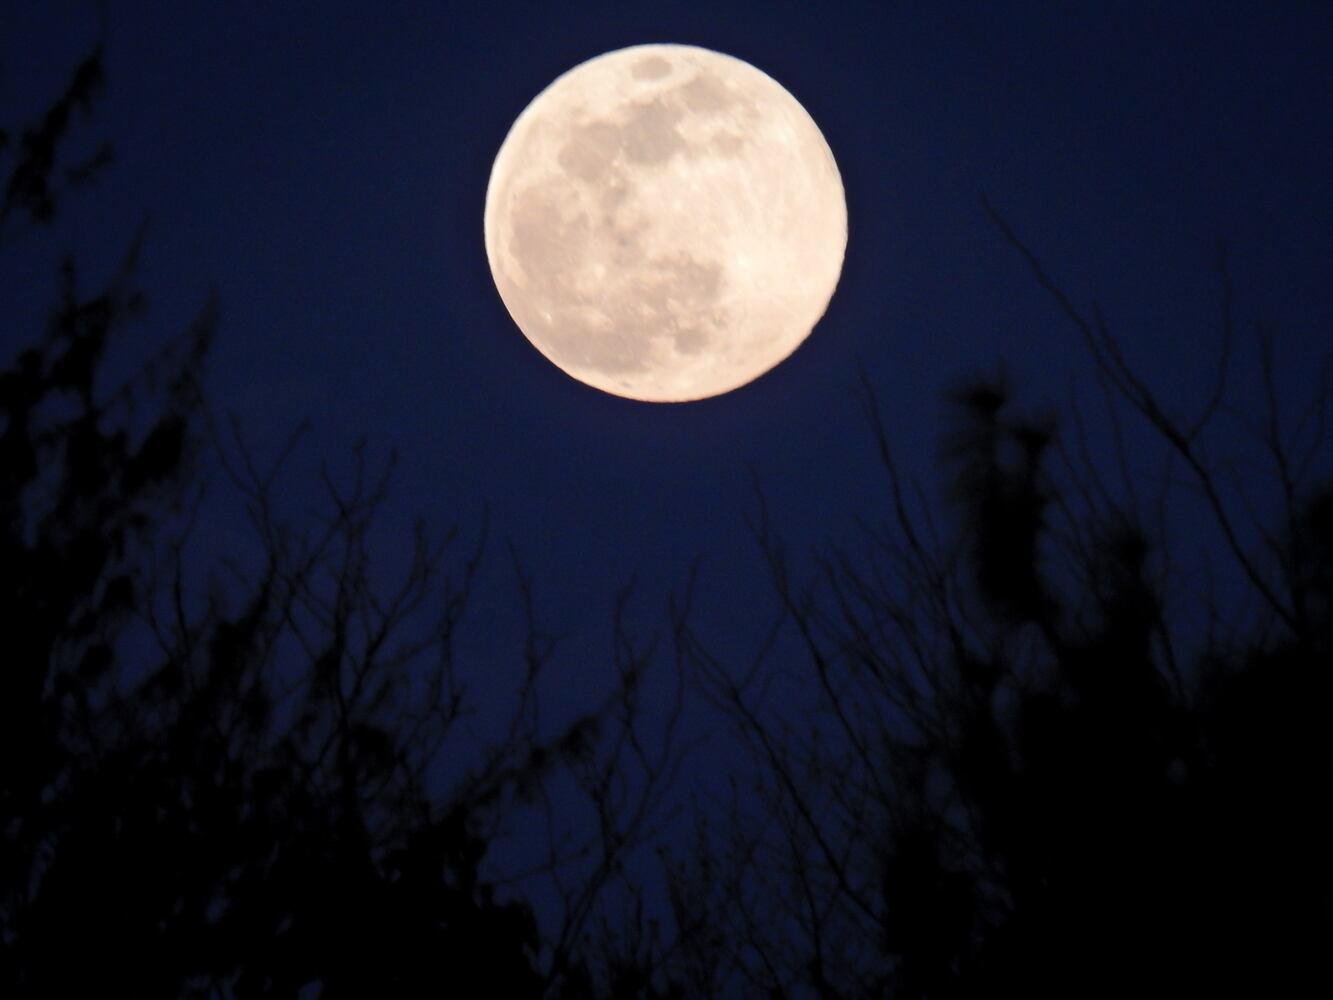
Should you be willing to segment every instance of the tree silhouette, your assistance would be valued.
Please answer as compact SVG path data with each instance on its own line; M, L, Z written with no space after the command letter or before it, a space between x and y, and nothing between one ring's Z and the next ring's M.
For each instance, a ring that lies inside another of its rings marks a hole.
M1260 341L1261 413L1237 413L1268 460L1264 478L1231 480L1207 440L1222 413L1233 334L1226 260L1217 386L1194 419L1178 418L1129 367L1099 314L1080 312L996 211L984 207L1085 343L1117 420L1135 416L1158 437L1189 494L1136 481L1127 448L1094 459L1078 411L1059 419L1022 416L1002 380L980 380L954 393L945 450L950 522L900 477L868 383L863 398L887 477L887 520L854 549L825 552L817 580L802 586L761 503L752 522L811 701L778 701L772 692L794 668L791 643L768 642L742 667L719 661L690 628L689 590L671 613L677 657L754 753L758 766L701 814L695 843L664 845L673 931L659 934L629 871L679 768L680 687L654 743L645 731L641 686L654 654L627 631L622 594L611 623L617 684L605 702L552 733L537 728L536 702L553 643L537 624L532 583L517 571L525 622L517 706L493 745L479 749L461 732L467 693L453 650L481 557L419 527L399 582L387 587L373 571L372 535L390 478L358 449L348 482L324 479L321 509L292 523L274 502L282 461L261 469L237 431L227 439L206 403L202 369L219 321L215 302L122 384L107 385L108 355L146 311L134 278L139 239L104 289L89 295L67 261L48 330L0 375L0 631L8 641L0 668L0 995L102 995L108 982L135 996L369 995L934 997L1235 990L1285 995L1328 993L1327 947L1333 927L1333 731L1327 724L1333 644L1333 492L1319 480L1327 379L1293 426L1285 425L1270 341ZM56 218L69 188L91 181L112 158L105 143L67 168L61 151L100 91L103 58L95 51L38 123L0 144L9 172L0 209L0 241ZM190 545L210 446L255 530L259 566L201 588ZM503 890L484 865L498 829L528 809L558 827L550 782L560 773L592 817L586 837L554 837L539 871ZM1211 528L1236 593L1212 590L1172 544L1186 513ZM513 887L545 876L559 916L546 928ZM1273 518L1250 515L1266 488Z
M467 703L452 651L481 552L452 556L456 532L437 542L419 524L408 564L396 587L377 585L369 539L389 481L358 451L350 484L325 479L323 508L293 524L276 513L273 496L279 468L260 469L237 434L228 448L205 402L202 367L218 321L214 302L122 385L107 386L108 354L146 307L134 282L139 240L103 291L85 295L72 260L61 267L60 297L45 335L0 376L0 630L8 642L0 677L0 994L99 996L109 983L134 996L293 996L316 983L324 996L475 994L538 996L590 989L601 973L577 953L606 893L647 831L676 756L667 739L657 755L646 750L637 692L649 659L617 625L618 687L607 701L551 735L536 726L539 677L551 654L532 617L530 584L520 577L529 625L522 679L512 720L490 747L476 748L459 731ZM557 768L565 768L599 822L594 835L551 847L545 874L559 877L561 922L546 936L522 898L504 898L480 871L499 818L534 798ZM67 90L15 146L0 216L0 233L53 220L69 183L83 183L110 161L109 146L68 171L61 162L77 109L88 110L104 77L100 51L79 65ZM260 569L200 592L187 552L202 496L199 471L209 444L218 445L227 479L245 506L259 543Z
M1333 934L1333 731L1327 724L1333 644L1333 492L1320 481L1326 379L1294 428L1284 433L1270 339L1259 342L1265 413L1243 419L1264 450L1270 474L1229 483L1204 443L1215 416L1227 408L1224 386L1233 330L1226 259L1219 259L1224 301L1219 382L1197 420L1176 418L1127 364L1100 317L1081 314L989 203L994 221L1085 340L1109 400L1146 422L1193 492L1149 501L1131 472L1118 495L1087 447L1078 413L1064 442L1055 419L1018 416L1004 381L985 378L955 393L944 455L956 528L915 497L897 473L869 383L862 388L889 484L889 524L869 528L861 548L824 554L818 579L801 587L761 506L753 527L817 695L792 714L771 690L791 664L768 646L744 669L716 660L679 614L675 630L709 694L753 751L758 765L751 792L739 787L719 833L717 816L704 817L698 849L673 862L678 927L673 976L699 994L931 997L1114 994L1181 990L1322 995L1331 979L1324 957ZM1193 524L1209 524L1244 597L1226 604L1174 561L1167 506L1192 501ZM1243 521L1261 489L1276 497L1277 525ZM1199 625L1182 593L1192 583L1206 623ZM1108 467L1132 468L1122 444Z

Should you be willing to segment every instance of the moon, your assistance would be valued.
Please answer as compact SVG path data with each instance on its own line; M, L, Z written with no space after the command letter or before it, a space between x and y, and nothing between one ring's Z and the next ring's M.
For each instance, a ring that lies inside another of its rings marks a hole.
M486 195L483 232L490 270L508 313L532 345L569 376L610 394L653 402L683 402L722 394L754 380L792 354L823 316L837 284L847 243L847 211L840 173L823 135L800 103L771 77L740 59L691 45L649 44L612 51L576 66L552 82L518 116L495 158Z

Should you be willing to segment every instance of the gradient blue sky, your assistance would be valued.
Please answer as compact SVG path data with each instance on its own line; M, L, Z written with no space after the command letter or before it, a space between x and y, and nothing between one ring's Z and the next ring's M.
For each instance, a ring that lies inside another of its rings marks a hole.
M562 683L574 700L603 691L613 592L632 576L639 581L638 624L662 630L662 603L698 560L700 626L724 648L750 649L774 607L743 513L754 510L751 469L764 488L773 521L797 554L827 542L855 544L855 516L879 517L885 485L855 397L858 361L874 381L902 465L932 496L944 388L1003 365L1023 400L1060 404L1095 387L1078 340L981 211L984 190L1081 305L1097 299L1130 360L1171 404L1189 411L1205 397L1216 355L1219 304L1214 243L1229 244L1242 332L1261 319L1278 334L1286 385L1302 388L1333 327L1333 7L1317 0L1252 3L634 3L322 3L220 2L109 3L105 25L109 92L86 136L113 139L118 160L96 189L69 204L61 227L0 248L7 357L31 337L52 294L55 254L66 248L103 273L143 218L151 224L142 274L158 335L180 328L216 286L223 320L210 370L214 406L237 414L260 455L273 455L294 424L308 416L314 427L294 465L290 501L297 510L318 460L345 466L353 439L400 455L391 515L476 530L489 509L492 543L470 642L482 675L517 662L507 538L530 570L544 623L572 638ZM515 116L558 74L603 51L652 41L697 44L746 59L789 88L824 131L846 186L850 236L844 273L825 319L796 355L751 386L688 406L640 404L602 394L566 378L527 344L509 319L487 273L481 216L491 162ZM8 5L0 20L0 119L10 124L44 106L100 30L96 4L52 0ZM209 545L243 546L244 524L223 518L205 526ZM1238 374L1253 364L1243 343Z

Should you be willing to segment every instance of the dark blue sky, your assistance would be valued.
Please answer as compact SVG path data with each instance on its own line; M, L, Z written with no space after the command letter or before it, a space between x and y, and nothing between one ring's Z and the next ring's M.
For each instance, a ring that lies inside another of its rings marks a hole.
M73 249L96 276L146 217L151 225L142 272L157 335L181 328L215 286L223 315L210 373L214 406L237 413L260 455L271 455L301 418L314 427L293 467L293 510L320 459L345 467L353 439L400 454L391 514L475 531L489 508L493 544L472 639L483 672L514 664L512 579L502 541L510 538L531 573L545 624L573 637L563 676L574 694L601 692L614 589L637 576L641 627L663 629L662 602L698 559L700 625L721 644L749 649L774 607L743 513L754 509L750 469L764 488L774 523L794 550L855 540L854 516L878 517L885 486L854 394L858 360L873 379L902 465L933 495L942 390L969 375L1005 367L1022 399L1059 404L1095 389L1081 344L980 209L984 190L1080 304L1097 298L1128 357L1169 403L1190 411L1205 397L1215 360L1219 309L1215 240L1229 244L1241 331L1260 318L1274 330L1295 387L1333 329L1333 11L1328 2L1118 4L680 3L322 3L110 3L106 30L109 92L87 134L113 139L118 161L95 189L67 206L65 225L0 249L5 316L28 319L0 333L8 357L30 338L52 294L55 253ZM649 41L697 44L746 59L790 89L823 130L846 184L850 232L843 277L824 320L797 354L755 383L723 397L685 405L645 405L605 395L566 378L530 347L509 319L487 273L481 215L491 162L515 116L557 75L600 52ZM7 124L42 107L99 32L93 3L10 4L0 21L0 109ZM222 518L206 527L211 544L242 545L244 524ZM1254 354L1244 343L1236 373L1246 377Z

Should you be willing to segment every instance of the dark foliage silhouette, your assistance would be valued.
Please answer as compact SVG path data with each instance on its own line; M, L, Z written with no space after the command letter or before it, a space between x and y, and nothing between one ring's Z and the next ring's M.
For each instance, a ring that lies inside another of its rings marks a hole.
M769 642L743 667L719 661L690 629L689 590L671 615L677 653L759 763L701 813L696 842L663 849L673 925L661 935L629 871L679 767L680 688L656 743L644 731L641 686L653 654L613 615L615 689L605 703L552 734L536 727L538 687L554 643L536 624L531 582L517 573L526 625L516 709L493 747L460 747L466 692L452 653L481 555L419 529L399 582L386 586L373 571L372 534L389 479L358 451L350 482L324 481L322 509L291 523L276 510L276 475L214 421L202 390L204 359L219 322L214 302L122 384L107 385L108 359L147 307L134 281L139 240L105 288L89 295L66 262L48 330L0 376L0 630L0 995L292 996L317 983L322 995L986 997L1230 991L1324 996L1333 923L1333 729L1327 725L1333 645L1333 493L1319 480L1327 383L1293 426L1284 426L1269 341L1259 348L1266 413L1245 416L1271 470L1260 480L1228 480L1205 441L1225 402L1232 333L1226 270L1218 386L1195 420L1176 418L1126 364L1100 316L1080 313L998 214L985 207L1086 344L1109 402L1151 429L1192 491L1149 497L1123 447L1106 462L1089 454L1080 415L1024 417L1003 380L979 380L954 394L944 450L949 519L899 477L868 383L865 404L887 475L887 519L856 550L824 552L817 580L802 586L761 504L751 525L771 573L789 643ZM36 126L0 140L6 170L0 238L55 219L70 188L93 180L112 157L104 144L67 167L61 150L101 89L102 61L94 52ZM549 781L559 771L593 817L588 837L555 836L541 868L559 912L551 927L484 867L499 827L524 814L558 827ZM201 585L190 549L210 446L255 529L258 567ZM1214 592L1173 547L1179 512L1209 527L1235 592ZM1271 518L1249 517L1255 490L1272 494ZM773 693L799 671L798 698Z
M456 975L480 969L505 992L535 992L536 927L525 908L495 903L475 873L483 849L463 800L441 814L419 789L420 767L383 712L392 658L374 646L389 639L407 602L419 601L436 557L423 546L406 585L383 610L368 592L358 550L374 496L344 496L323 541L297 550L288 537L271 534L266 568L238 613L225 613L220 600L192 619L178 590L154 665L136 677L119 659L118 640L129 618L156 613L152 558L161 552L161 527L188 497L190 459L200 433L200 369L216 321L212 307L129 383L108 391L97 378L109 346L145 304L133 285L134 251L107 289L82 295L72 262L64 264L60 299L45 337L0 377L3 536L0 542L0 615L8 646L0 691L4 951L0 987L7 994L91 995L109 982L147 997L230 983L237 994L289 994L311 980L351 994L435 980L441 963ZM55 215L59 146L76 108L86 108L102 79L100 54L80 64L68 89L36 127L25 130L0 214L45 222ZM313 671L280 706L279 687L264 671L277 635L323 617ZM297 607L318 598L312 575L340 547L345 554L331 600L298 626Z
M26 216L29 222L48 223L55 215L60 195L70 188L90 180L112 160L112 147L105 140L90 154L70 165L62 165L61 148L67 141L76 114L89 115L106 85L102 51L98 48L89 53L74 70L64 92L47 110L40 121L21 131L0 206L0 228L14 217ZM8 130L0 129L0 153L10 153L11 140Z
M0 375L0 630L7 640L0 677L0 991L1 995L291 996L316 983L324 996L440 995L541 996L592 988L602 974L576 954L607 890L648 828L672 758L668 741L658 757L645 750L635 692L648 660L618 629L619 686L608 703L552 734L536 729L538 679L551 653L532 620L530 587L521 586L530 625L517 708L510 724L491 747L462 746L467 765L441 766L461 745L457 723L468 707L452 650L481 552L465 554L452 578L445 567L454 535L435 543L421 525L400 583L387 589L373 574L369 538L387 483L358 451L350 485L326 478L324 507L291 524L274 510L275 469L260 469L239 439L225 448L202 391L203 364L218 321L214 302L122 385L107 386L108 358L146 307L134 281L137 241L105 290L87 295L72 261L62 267L59 299L46 334ZM528 904L502 896L480 873L499 815L537 797L548 776L562 766L601 821L593 837L552 845L546 874L559 875L561 921L544 937ZM110 159L109 149L66 171L59 151L102 81L101 55L80 64L65 95L13 146L0 222L47 223L72 182L83 183ZM204 497L198 470L209 443L218 445L228 482L244 504L258 539L259 569L202 588L190 562L191 531Z
M759 763L751 795L738 791L720 834L707 816L697 851L675 862L677 977L701 994L915 997L1123 995L1148 989L1320 996L1330 985L1325 957L1333 929L1333 731L1327 724L1333 644L1328 585L1333 574L1333 493L1314 476L1327 466L1322 421L1328 385L1284 434L1270 339L1259 343L1267 412L1249 424L1272 473L1230 483L1206 457L1210 421L1226 407L1223 384L1231 337L1230 290L1223 258L1223 372L1202 416L1191 423L1172 416L1124 361L1100 319L1082 316L993 209L995 221L1086 339L1109 399L1145 421L1193 491L1149 500L1130 472L1118 496L1106 472L1133 467L1124 451L1097 462L1086 447L1081 420L1020 417L1003 380L984 379L955 393L944 452L953 522L914 496L896 472L868 383L864 395L889 480L889 525L869 528L863 548L825 554L819 579L800 587L763 508L753 525L789 626L805 649L815 701L773 694L775 679L794 671L788 656L764 650L744 669L714 659L680 614L676 631L712 699L727 713ZM1242 596L1227 603L1174 560L1172 543L1182 524L1208 524ZM1265 489L1279 512L1275 526L1243 520ZM1185 522L1162 513L1184 508Z

